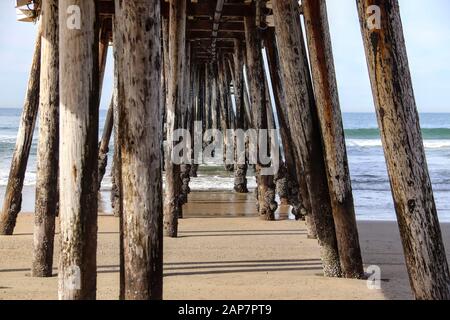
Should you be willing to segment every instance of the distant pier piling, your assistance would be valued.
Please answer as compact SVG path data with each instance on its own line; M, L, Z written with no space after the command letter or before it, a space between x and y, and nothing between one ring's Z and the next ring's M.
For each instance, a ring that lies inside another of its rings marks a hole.
M16 144L11 165L8 182L6 189L2 212L0 218L0 235L12 235L16 224L17 217L21 209L22 203L22 192L28 160L33 139L34 132L39 105L41 58L41 27L39 27L37 34L26 95L18 131Z

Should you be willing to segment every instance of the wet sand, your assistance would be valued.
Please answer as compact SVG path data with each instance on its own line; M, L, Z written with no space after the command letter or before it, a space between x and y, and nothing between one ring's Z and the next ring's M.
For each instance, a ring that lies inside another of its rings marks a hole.
M317 241L307 239L305 224L287 219L286 208L282 208L279 221L271 222L260 221L255 215L253 195L245 196L219 192L192 193L189 204L185 209L186 219L180 220L180 237L176 239L165 239L165 246L164 299L386 299L412 299L408 281L397 226L391 222L359 222L359 228L365 266L376 265L381 267L381 290L372 290L367 287L367 281L325 278L321 274L321 265ZM32 247L33 216L21 213L14 237L0 236L0 299L57 299L57 277L42 279L29 277ZM107 215L100 215L99 221L98 266L98 299L118 299L119 242L118 219ZM450 249L450 225L444 224L443 228L446 245ZM55 275L57 271L57 257L55 257Z

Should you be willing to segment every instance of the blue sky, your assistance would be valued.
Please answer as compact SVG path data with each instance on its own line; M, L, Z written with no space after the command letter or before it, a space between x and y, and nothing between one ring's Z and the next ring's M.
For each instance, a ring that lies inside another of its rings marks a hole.
M450 11L450 0L400 0L403 23L417 103L421 112L450 112L450 23L447 18ZM328 11L332 36L339 90L342 110L346 112L373 112L373 102L357 15L355 0L327 0ZM36 29L33 24L15 22L14 0L0 0L0 107L21 107L23 101L33 49ZM109 57L102 102L102 108L106 108L110 99L112 84L112 68L111 57Z

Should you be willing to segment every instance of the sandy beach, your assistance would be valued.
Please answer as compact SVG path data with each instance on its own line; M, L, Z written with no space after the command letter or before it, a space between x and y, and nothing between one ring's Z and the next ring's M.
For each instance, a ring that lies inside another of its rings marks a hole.
M367 281L325 278L321 274L321 265L317 241L307 239L305 223L288 220L285 213L288 208L282 208L277 222L260 221L255 215L253 196L237 195L232 193L214 192L198 192L191 194L190 203L185 207L186 219L180 220L180 238L164 240L165 259L164 264L164 299L253 299L257 300L274 299L412 299L402 252L401 244L396 222L359 222L360 239L365 266L376 265L381 268L381 290L372 290L367 287ZM57 254L55 258L55 276L47 279L30 278L29 273L32 252L33 214L21 214L13 237L0 236L0 299L57 299ZM99 299L118 299L119 244L118 219L107 215L100 215L99 221L98 264L98 289L97 294ZM448 249L450 245L450 225L443 224L444 239Z

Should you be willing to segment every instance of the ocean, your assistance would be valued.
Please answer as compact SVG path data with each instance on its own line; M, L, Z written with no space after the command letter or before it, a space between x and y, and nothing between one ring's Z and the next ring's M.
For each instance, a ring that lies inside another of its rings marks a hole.
M375 115L370 113L343 113L344 123L349 161L357 218L363 220L395 221L396 219L383 152ZM439 215L441 222L450 222L450 114L422 113L420 117L429 168ZM3 201L3 197L8 178L9 170L22 109L0 108L0 208ZM193 179L191 186L192 190L233 190L233 179L232 174L225 172L222 168L209 165L202 169L198 178ZM36 176L36 157L37 139L34 138L25 181L23 211L29 212L33 210L34 202L34 188ZM111 179L109 175L111 161L109 161L107 172L102 186L101 205L106 212L110 212L109 199L109 193L111 186ZM253 189L256 185L254 177L249 177L249 187ZM106 116L106 111L102 110L100 116L101 128Z

